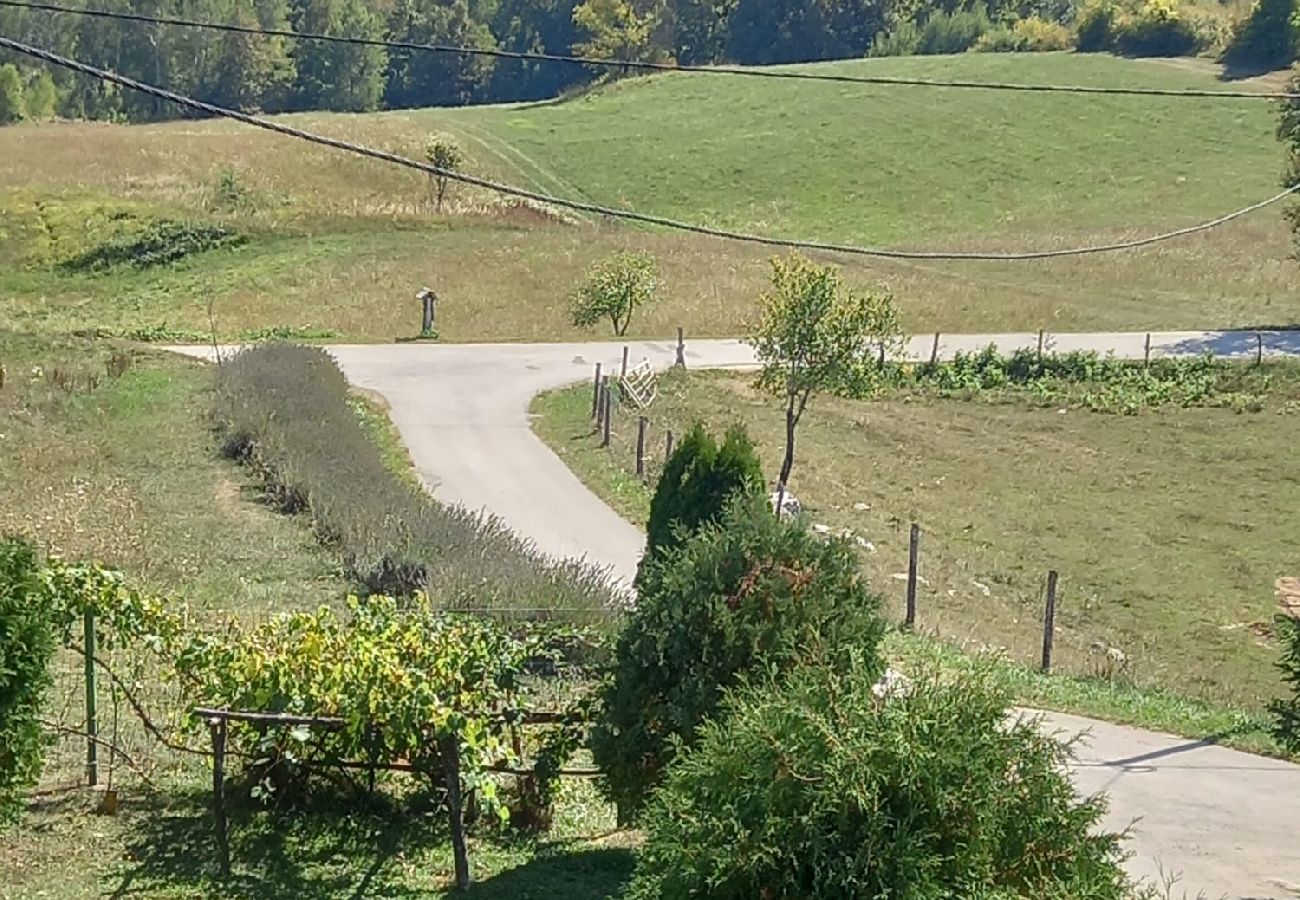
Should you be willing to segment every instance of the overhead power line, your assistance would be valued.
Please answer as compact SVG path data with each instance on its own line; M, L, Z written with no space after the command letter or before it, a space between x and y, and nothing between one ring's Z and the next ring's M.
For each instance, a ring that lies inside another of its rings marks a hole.
M499 193L566 209L734 241L799 250L818 251L890 259L933 260L1020 261L1090 255L1143 247L1210 230L1279 202L1300 190L1300 183L1268 199L1204 223L1138 239L1066 249L1017 252L930 251L899 250L765 236L695 224L674 219L545 194L426 163L403 156L299 129L265 118L211 104L1 36L0 47L168 101L184 108L237 121L265 130Z
M1300 93L1256 91L1157 88L990 82L959 80L941 81L900 77L840 74L825 72L805 72L756 67L686 65L643 61L604 59L572 55L510 51L492 48L412 42L257 27L236 24L73 7L30 0L0 0L0 7L4 7L160 25L394 49L529 61L549 62L624 70L656 72L675 72L803 81L874 85L1024 92L1159 97L1271 100L1300 100Z

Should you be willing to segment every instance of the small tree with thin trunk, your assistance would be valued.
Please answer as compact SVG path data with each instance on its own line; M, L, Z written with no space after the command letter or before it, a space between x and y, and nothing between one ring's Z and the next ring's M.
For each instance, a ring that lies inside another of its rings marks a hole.
M616 336L625 336L635 309L653 301L659 285L659 276L655 258L647 253L624 253L615 254L597 263L589 272L583 285L578 289L573 298L572 319L574 326L589 328L608 318Z
M858 385L878 367L877 355L899 344L900 333L897 311L890 295L858 294L844 287L835 268L819 266L798 255L772 261L772 289L761 298L761 317L746 341L755 348L761 367L756 386L785 400L786 447L777 486L778 510L782 507L794 461L796 429L814 394L842 389L851 382Z
M459 172L464 162L464 154L456 143L441 137L432 140L426 149L426 158L431 165L439 169L441 173L431 175L437 211L442 212L444 200L450 180L450 173Z

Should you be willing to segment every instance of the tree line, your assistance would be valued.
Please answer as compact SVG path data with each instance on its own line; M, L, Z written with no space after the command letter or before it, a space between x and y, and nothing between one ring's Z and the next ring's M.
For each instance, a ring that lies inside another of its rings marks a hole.
M1176 55L1225 49L1227 62L1242 68L1283 66L1298 53L1296 0L1262 0L1235 24L1169 0L952 0L64 0L103 10L404 42L687 64L775 64L878 55L996 50L1096 49L1143 55ZM267 113L306 110L361 111L548 98L612 73L608 68L303 40L6 9L0 10L0 33L222 106ZM0 122L54 116L132 121L158 120L181 114L167 103L0 51Z
M765 64L863 56L876 36L916 17L923 0L93 0L66 0L98 9L377 39L542 53L701 63ZM539 99L554 96L606 74L583 65L412 51L251 35L5 9L0 10L0 33L213 103L248 111L281 112L316 109L350 111ZM13 64L0 79L0 111L9 106L9 119L57 116L146 122L179 115L169 104L0 51L0 65ZM1016 14L1046 6L1057 17L1069 10L1067 0L993 0ZM937 8L960 8L963 0L939 0Z

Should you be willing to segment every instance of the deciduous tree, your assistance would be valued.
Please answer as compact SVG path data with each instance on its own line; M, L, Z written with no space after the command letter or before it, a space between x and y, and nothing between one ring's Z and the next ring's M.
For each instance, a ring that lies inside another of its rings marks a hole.
M657 265L653 256L647 253L617 253L598 263L589 271L586 281L577 291L573 300L572 321L576 327L588 328L605 319L610 320L615 336L625 335L635 310L653 300L659 285Z
M782 398L785 404L786 446L778 482L778 508L787 488L794 461L796 429L815 393L837 390L862 377L875 363L875 354L899 341L899 322L891 296L854 293L842 285L836 269L816 265L802 256L772 260L772 289L761 298L761 317L746 341L754 347L762 367L757 382L760 388Z

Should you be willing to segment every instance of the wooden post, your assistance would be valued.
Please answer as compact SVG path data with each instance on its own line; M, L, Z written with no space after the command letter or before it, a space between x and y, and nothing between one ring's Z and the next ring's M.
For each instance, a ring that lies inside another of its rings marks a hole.
M422 305L423 303L421 335L428 335L432 333L434 325L434 310L433 297L431 293L426 291L421 293Z
M886 349L884 341L880 341L878 349L878 368L883 371L886 363Z
M685 357L684 330L680 325L677 329L677 344L675 365L684 368L686 364Z
M931 367L936 366L938 362L940 345L940 333L936 332L934 337L930 362Z
M446 802L449 815L454 861L456 886L460 889L468 888L471 881L466 841L460 775L459 750L456 737L452 735L442 739L442 759L446 782Z
M224 765L228 723L223 717L211 717L208 722L213 742L213 810L216 833L219 873L222 878L228 878L230 874L230 858L228 828L225 804L224 787Z
M601 447L608 448L611 442L612 422L612 391L606 378L606 385L604 393L604 406L603 425Z
M595 363L595 373L593 385L593 397L591 417L595 419L599 417L601 388L602 368L602 363Z
M1151 354L1151 334L1147 333L1145 337L1144 352L1144 367L1149 367Z
M667 430L664 460L665 464L672 455L674 447L674 435L672 430Z
M643 477L645 473L645 447L648 419L644 416L640 416L638 424L638 433L636 459L636 473L639 477Z
M1037 360L1041 363L1043 357L1045 341L1045 331L1040 329L1038 333L1037 354Z
M94 610L87 609L83 616L84 669L85 705L87 747L86 766L88 784L93 788L98 782L97 748L97 697L95 659L97 652Z
M1262 366L1264 349L1263 342L1262 333L1258 332L1256 333L1257 343L1257 358L1256 363L1257 367Z
M1051 667L1054 633L1054 623L1056 608L1058 573L1053 570L1048 573L1046 604L1044 623L1044 632L1041 667L1043 672L1049 672Z
M909 629L915 627L916 615L916 601L918 574L920 529L918 524L912 524L910 536L905 625Z
M622 350L622 360L620 374L620 378L626 378L628 370L629 356L629 347L625 344Z

